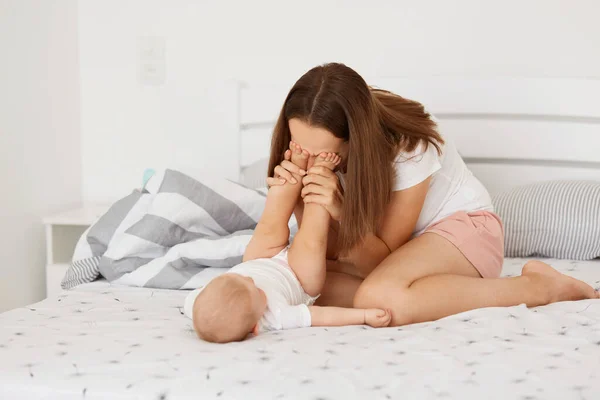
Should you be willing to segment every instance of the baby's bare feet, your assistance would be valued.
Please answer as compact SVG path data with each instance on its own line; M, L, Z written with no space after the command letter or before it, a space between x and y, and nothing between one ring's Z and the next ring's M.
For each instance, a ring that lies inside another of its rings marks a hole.
M539 287L546 299L545 304L563 301L570 301L599 298L600 294L589 285L584 282L563 274L559 272L547 264L540 261L529 261L523 268L522 275L540 283Z
M292 141L290 141L289 148L291 152L291 162L297 166L305 173L308 163L309 155L307 151L302 149L299 145Z
M386 327L390 324L392 317L390 310L374 309L364 309L365 315L365 323L370 326L375 328L380 327Z
M313 167L320 166L333 170L340 164L341 158L337 154L333 153L324 153L319 154L315 160Z

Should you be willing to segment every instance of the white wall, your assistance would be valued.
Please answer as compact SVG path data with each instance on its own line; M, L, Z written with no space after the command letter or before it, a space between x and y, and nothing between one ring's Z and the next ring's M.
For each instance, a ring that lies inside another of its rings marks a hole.
M39 300L45 295L44 265L45 261L45 243L41 219L43 215L81 202L81 160L79 122L79 73L77 59L77 3L69 0L37 1L29 0L1 0L0 5L0 129L0 180L2 189L0 196L0 312Z
M511 0L495 2L475 0L403 1L341 1L311 0L299 2L271 1L231 1L105 0L81 3L79 16L81 61L84 197L87 201L111 200L128 192L139 180L143 169L153 163L160 165L189 164L218 165L221 158L236 155L222 147L215 147L214 133L219 131L219 124L204 123L203 104L215 94L209 89L200 94L201 88L223 79L235 78L250 81L278 80L293 83L301 74L314 65L329 61L344 62L365 76L435 76L600 77L600 26L597 22L600 6L597 0ZM156 35L164 39L166 46L166 78L163 86L144 86L137 82L137 38Z
M508 0L500 2L482 2L478 0L428 1L308 0L301 2L266 1L152 0L0 0L0 147L0 179L3 189L0 201L0 311L37 300L43 296L44 240L40 217L48 212L63 209L81 201L96 202L111 201L123 195L139 182L144 167L213 167L217 173L231 176L236 172L219 168L220 159L237 156L236 139L222 136L223 128L237 122L223 119L233 105L223 101L231 87L220 83L229 80L293 82L310 67L328 61L344 62L365 76L508 76L600 78L600 23L600 2L593 0ZM166 73L163 85L140 84L138 70L139 42L145 37L157 37L166 44Z

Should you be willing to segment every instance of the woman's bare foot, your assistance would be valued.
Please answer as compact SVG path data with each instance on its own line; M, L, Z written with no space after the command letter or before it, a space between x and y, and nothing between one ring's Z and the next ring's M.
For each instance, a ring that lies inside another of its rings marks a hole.
M392 317L390 310L374 309L365 309L365 324L375 328L380 327L386 327L390 324Z
M302 149L299 145L292 141L290 141L289 148L291 152L291 162L293 163L305 172L307 168L309 156L308 151Z
M341 159L337 154L333 153L320 153L315 160L313 166L321 166L329 169L333 171L338 164L339 166Z
M540 261L530 261L523 266L522 275L530 278L535 282L539 282L542 296L546 300L541 305L564 301L570 301L600 298L600 294L589 285L584 282L560 273L549 265Z

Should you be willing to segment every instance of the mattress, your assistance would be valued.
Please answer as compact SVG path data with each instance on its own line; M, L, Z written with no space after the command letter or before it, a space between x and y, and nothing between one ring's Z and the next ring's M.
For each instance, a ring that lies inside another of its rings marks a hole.
M437 321L396 328L374 329L364 326L299 329L265 334L241 343L222 345L206 343L196 338L189 320L182 315L182 305L187 292L111 286L105 282L94 282L32 305L0 314L0 399L365 399L447 398L468 399L593 399L600 395L600 299L561 303L530 309L523 306L474 310ZM549 261L553 266L596 287L600 285L600 262ZM526 260L509 258L505 263L504 275L517 275Z

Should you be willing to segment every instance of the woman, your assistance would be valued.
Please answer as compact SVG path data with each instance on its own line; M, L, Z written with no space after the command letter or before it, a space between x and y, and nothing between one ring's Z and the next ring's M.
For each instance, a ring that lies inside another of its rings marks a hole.
M525 304L530 307L558 301L598 298L599 294L587 284L559 273L546 264L538 261L527 262L520 277L499 278L503 261L503 229L499 217L494 214L490 197L483 185L471 174L453 145L437 131L436 123L420 104L386 91L370 88L356 72L342 64L327 64L310 70L297 81L286 98L273 133L268 182L270 186L289 182L303 185L301 198L293 211L301 225L304 203L317 203L326 208L331 218L327 245L328 269L326 282L319 303L330 306L392 309L393 326L434 320L476 308ZM342 159L338 172L312 166L314 158L324 152L338 153ZM310 154L307 171L294 164L286 152L291 140ZM301 183L292 177L292 173L303 176Z

